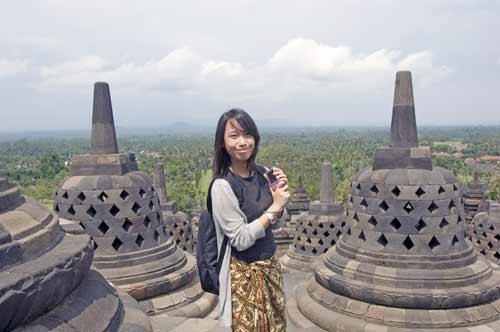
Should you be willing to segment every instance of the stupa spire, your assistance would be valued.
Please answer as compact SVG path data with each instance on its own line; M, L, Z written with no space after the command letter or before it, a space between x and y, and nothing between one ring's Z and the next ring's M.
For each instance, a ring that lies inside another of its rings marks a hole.
M333 203L334 201L333 184L331 163L326 161L322 165L321 179L320 188L320 203Z
M399 71L396 75L392 117L391 128L390 147L396 148L401 147L418 147L418 142L415 112L415 108L412 83L411 71Z
M115 128L109 87L108 83L102 82L95 82L94 87L93 114L92 121L91 148L90 154L118 154L118 148Z
M166 181L164 172L164 168L163 164L159 163L154 165L154 169L153 182L159 196L160 205L164 205L167 204L167 196Z

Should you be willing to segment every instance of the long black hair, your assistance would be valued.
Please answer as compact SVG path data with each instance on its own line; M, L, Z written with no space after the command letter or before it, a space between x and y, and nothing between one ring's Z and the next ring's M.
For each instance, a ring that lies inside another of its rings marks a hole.
M213 161L213 178L218 178L224 176L228 171L231 161L230 157L224 147L224 138L225 128L228 121L235 121L237 125L242 128L245 133L252 136L255 141L254 149L247 163L248 169L255 171L256 168L255 163L255 159L258 151L260 136L257 127L255 123L248 113L241 109L235 108L222 114L218 122L215 137Z

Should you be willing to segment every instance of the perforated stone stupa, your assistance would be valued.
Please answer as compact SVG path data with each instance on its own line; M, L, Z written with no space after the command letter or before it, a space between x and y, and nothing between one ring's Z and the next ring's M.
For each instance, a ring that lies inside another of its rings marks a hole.
M169 236L171 236L179 248L189 253L194 253L194 242L193 231L191 225L190 220L186 214L180 211L177 211L175 201L168 201L166 186L166 182L163 164L156 164L154 168L154 176L153 178L154 186L159 193L160 205L162 211L165 228Z
M313 265L318 262L320 256L327 252L329 248L335 245L343 231L346 224L342 202L335 202L334 199L331 162L324 162L322 166L320 190L320 200L310 203L309 211L298 215L294 240L287 253L281 258L281 262L285 267L303 271L312 271Z
M485 194L484 185L480 183L478 172L474 172L474 181L470 184L466 186L463 194L464 204L465 217L467 222L471 222L475 215L480 212L486 212L488 209L488 204L486 200Z
M48 331L61 332L65 331L84 332L88 331L105 332L151 332L151 327L148 318L138 307L138 303L126 294L120 294L106 281L101 274L91 269L93 250L90 238L87 234L78 235L66 234L60 229L58 216L33 200L21 195L17 187L10 183L4 178L0 178L0 331L33 332L44 332Z
M362 170L353 178L347 230L335 247L328 251L316 268L313 277L295 290L298 309L308 319L325 330L358 332L375 331L500 331L500 273L496 265L479 256L466 238L462 198L456 177L444 168L433 167L429 147L418 147L411 77L410 72L398 72L396 78L390 146L377 150L373 166Z
M95 244L94 266L111 282L137 299L149 314L167 312L172 315L199 317L206 315L212 308L213 302L212 297L206 298L198 283L195 259L190 255L186 255L165 232L158 194L150 177L137 170L137 166L131 155L118 152L109 88L107 83L96 83L94 87L94 99L91 146L90 154L77 155L72 160L70 177L63 182L58 190L55 202L55 208L61 218L81 225L92 238Z
M488 212L480 212L475 215L472 224L471 240L473 243L477 251L482 255L486 257L490 260L498 264L500 263L500 202L490 202Z

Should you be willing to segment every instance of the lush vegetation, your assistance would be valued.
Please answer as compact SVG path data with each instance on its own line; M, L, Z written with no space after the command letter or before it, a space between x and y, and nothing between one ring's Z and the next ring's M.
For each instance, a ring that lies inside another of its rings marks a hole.
M331 161L337 199L346 201L348 193L350 180L354 174L364 167L371 165L375 150L380 146L387 145L389 136L388 129L379 128L345 129L312 128L297 130L288 129L276 130L261 130L262 141L258 157L258 163L268 166L277 166L283 168L289 176L292 190L301 174L307 191L311 199L317 199L318 195L321 165L323 161ZM155 163L163 163L166 168L168 197L176 200L180 208L186 212L203 203L211 176L211 155L213 140L213 132L201 132L187 131L183 132L136 136L130 135L120 138L119 143L120 151L132 151L136 153L140 170L151 175ZM67 163L74 154L87 153L89 146L89 138L58 138L25 139L0 142L0 176L6 176L21 187L24 193L50 206L58 186L69 173ZM435 165L444 167L453 171L462 183L471 183L473 171L465 163L465 159L488 155L500 156L500 128L492 127L470 128L421 128L419 132L421 145L431 145L434 152L452 153L461 152L465 158L459 158L451 156L439 156L434 158ZM495 198L499 191L500 179L495 166L479 173L481 182L490 184L490 196Z

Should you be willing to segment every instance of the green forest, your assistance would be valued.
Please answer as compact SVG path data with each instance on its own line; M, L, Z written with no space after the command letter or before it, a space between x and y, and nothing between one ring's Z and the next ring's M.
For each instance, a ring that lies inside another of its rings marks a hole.
M282 167L289 177L291 190L295 188L299 176L303 177L304 186L310 198L314 200L318 198L321 162L331 161L337 200L347 201L350 179L361 169L371 165L376 149L388 144L389 132L387 128L307 128L303 129L265 129L261 131L261 143L257 160L260 165ZM179 210L189 212L199 204L203 206L208 185L211 178L211 159L214 132L207 131L183 130L185 131L166 131L153 135L127 135L119 138L120 152L135 152L139 169L151 175L155 163L164 163L167 180L167 191L170 199L176 200ZM83 137L58 137L29 138L0 141L0 174L18 185L25 194L51 207L57 187L69 173L68 163L73 155L88 152L90 139ZM434 165L444 167L454 172L462 184L471 183L474 172L478 172L480 182L489 184L488 196L497 198L500 179L497 164L484 168L472 168L466 164L466 158L476 158L487 155L500 157L500 127L461 127L427 128L419 128L419 144L433 147L431 151L444 154L433 158ZM464 155L459 158L453 155L458 152Z

